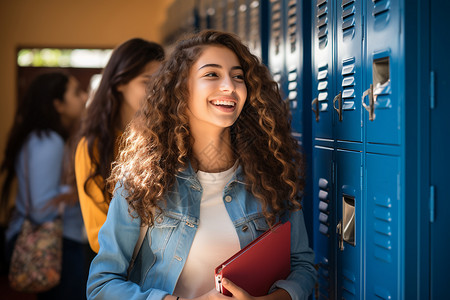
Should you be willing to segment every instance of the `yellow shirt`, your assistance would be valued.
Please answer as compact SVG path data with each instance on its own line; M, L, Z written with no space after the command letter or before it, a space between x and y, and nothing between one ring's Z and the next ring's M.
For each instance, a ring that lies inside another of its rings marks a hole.
M88 152L88 148L86 140L82 138L77 146L75 157L75 173L78 192L81 209L84 222L89 243L92 250L98 253L99 249L98 232L106 220L109 204L106 200L103 192L93 180L88 181L86 186L87 194L84 186L87 179L93 171L93 164ZM103 185L105 180L101 176L97 176L96 181ZM117 142L114 153L117 154Z

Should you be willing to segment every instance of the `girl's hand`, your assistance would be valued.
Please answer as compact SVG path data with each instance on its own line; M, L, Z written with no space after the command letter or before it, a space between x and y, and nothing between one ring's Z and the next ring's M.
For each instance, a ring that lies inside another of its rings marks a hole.
M256 299L256 298L250 295L243 289L238 286L229 280L224 278L223 280L222 278L222 285L233 295L230 299L228 296L228 299L245 300L252 300Z
M203 295L199 297L192 299L193 300L234 300L232 299L239 300L252 300L257 299L251 296L245 291L241 288L239 287L229 280L225 279L222 279L222 283L225 288L233 294L233 296L232 297L226 296L220 293L215 289L214 289ZM179 298L183 300L185 299L183 298Z

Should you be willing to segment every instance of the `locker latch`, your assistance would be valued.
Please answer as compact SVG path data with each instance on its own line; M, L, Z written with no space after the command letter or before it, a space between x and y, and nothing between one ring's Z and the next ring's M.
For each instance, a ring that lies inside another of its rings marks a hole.
M373 93L373 84L370 84L370 88L365 91L362 96L362 104L365 109L369 112L369 120L372 121L375 119L374 106L375 101ZM369 98L369 105L365 104L364 100L367 95Z
M319 107L319 103L318 98L316 98L312 101L311 106L312 104L312 110L315 114L315 118L316 122L319 122L319 114L320 112Z
M339 94L335 96L334 100L333 101L333 107L337 112L339 117L339 121L341 122L343 121L342 108L342 94L340 91ZM337 109L335 103L338 102L338 107Z
M338 233L339 239L339 244L338 246L341 251L345 250L344 249L344 243L342 231L342 219L337 225L336 230L337 235Z

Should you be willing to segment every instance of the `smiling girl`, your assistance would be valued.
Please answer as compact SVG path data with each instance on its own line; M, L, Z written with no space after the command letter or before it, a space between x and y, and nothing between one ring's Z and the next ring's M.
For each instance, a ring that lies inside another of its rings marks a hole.
M303 185L302 170L302 158L296 141L291 135L287 109L280 96L277 84L272 80L266 67L233 35L216 31L205 31L178 43L172 54L156 75L149 94L140 113L131 123L124 137L124 148L108 182L115 189L107 219L99 234L100 251L92 263L88 285L89 299L230 299L214 290L214 268L229 257L255 239L278 221L291 221L291 272L287 279L275 282L268 295L258 299L308 299L316 279L312 251L309 247L300 202ZM128 278L127 271L142 225L149 226L132 271ZM255 299L242 288L225 279L223 286L233 294L232 299Z

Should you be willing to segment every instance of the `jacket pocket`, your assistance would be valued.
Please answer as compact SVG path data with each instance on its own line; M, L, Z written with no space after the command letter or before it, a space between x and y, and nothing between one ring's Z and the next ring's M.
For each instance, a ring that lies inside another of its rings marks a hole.
M169 241L174 231L179 225L181 220L172 216L168 216L163 214L156 217L154 223L153 227L151 231L151 247L154 253L162 251L166 248Z

